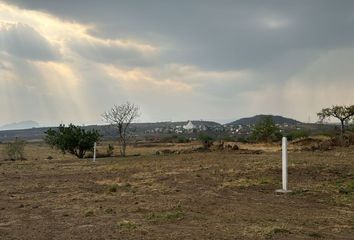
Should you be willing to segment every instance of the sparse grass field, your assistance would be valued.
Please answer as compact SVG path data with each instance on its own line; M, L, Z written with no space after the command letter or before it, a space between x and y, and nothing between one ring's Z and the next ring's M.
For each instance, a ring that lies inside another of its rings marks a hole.
M90 159L80 160L48 148L43 144L37 143L26 146L26 161L0 161L0 239L27 239L31 240L52 239L354 239L354 148L346 148L325 152L297 152L289 153L289 184L294 193L279 196L273 191L281 187L281 168L280 153L275 150L258 155L242 154L236 152L213 152L160 156L152 155L159 147L129 148L128 154L142 154L134 157L98 159L95 164ZM170 148L187 148L189 145L177 145Z

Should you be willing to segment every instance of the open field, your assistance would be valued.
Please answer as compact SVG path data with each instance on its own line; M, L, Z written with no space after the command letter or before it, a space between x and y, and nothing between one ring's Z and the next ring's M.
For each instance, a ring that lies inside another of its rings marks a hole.
M58 151L47 148L44 144L38 143L26 146L27 161L0 161L0 239L27 239L31 240L52 239L322 239L354 239L354 148L342 148L325 152L289 152L289 184L294 193L283 195L275 194L274 190L281 188L281 167L280 154L274 147L268 152L256 155L233 152L213 152L160 156L153 155L159 147L144 147L127 149L129 154L142 154L134 157L98 159L95 164L90 160L80 160L68 155L62 155ZM170 148L186 148L190 146L181 144ZM52 156L53 160L48 160L47 156Z

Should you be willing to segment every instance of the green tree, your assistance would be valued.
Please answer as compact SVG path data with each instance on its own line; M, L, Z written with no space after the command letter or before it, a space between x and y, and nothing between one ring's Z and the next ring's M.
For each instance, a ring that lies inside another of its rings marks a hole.
M97 130L90 130L86 131L86 130L80 127L71 124L67 127L62 124L58 128L58 130L50 129L46 131L45 142L49 144L50 146L55 147L60 150L65 154L67 152L76 156L79 158L83 158L87 151L93 151L94 143L99 141L101 136Z
M276 126L271 116L266 116L260 121L256 124L252 130L252 137L257 141L265 141L270 142L274 140L278 140L278 139L280 136L279 128Z
M341 124L341 134L342 136L345 131L345 127L349 122L350 120L354 118L354 105L348 106L341 106L337 105L329 108L323 108L317 115L319 118L320 122L322 122L326 119L335 118L339 120Z

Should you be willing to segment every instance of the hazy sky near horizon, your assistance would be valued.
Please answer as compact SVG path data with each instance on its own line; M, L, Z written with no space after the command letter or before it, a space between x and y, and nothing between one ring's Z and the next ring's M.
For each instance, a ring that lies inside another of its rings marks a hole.
M132 0L74 0L0 0L0 109L0 125L25 120L34 120L43 124L72 123L83 124L102 123L100 115L114 104L130 101L140 105L142 115L139 121L155 121L199 119L225 121L258 114L278 114L304 121L316 121L316 114L321 108L335 104L354 104L354 0L299 0L295 1L285 0L233 0L183 0L179 1L159 0L144 1Z

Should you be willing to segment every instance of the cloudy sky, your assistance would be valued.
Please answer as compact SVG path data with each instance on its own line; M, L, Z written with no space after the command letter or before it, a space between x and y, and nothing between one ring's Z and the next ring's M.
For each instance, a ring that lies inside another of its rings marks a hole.
M262 113L280 114L306 122L316 120L316 114L321 108L335 104L354 104L354 0L299 0L295 1L285 0L218 0L152 0L148 1L134 0L59 0L0 0L0 124L25 120L34 120L46 125L71 122L79 124L102 123L100 115L113 105L128 101L138 104L142 108L140 122L197 119L225 121Z

